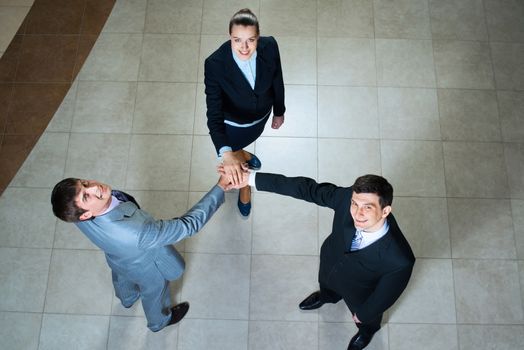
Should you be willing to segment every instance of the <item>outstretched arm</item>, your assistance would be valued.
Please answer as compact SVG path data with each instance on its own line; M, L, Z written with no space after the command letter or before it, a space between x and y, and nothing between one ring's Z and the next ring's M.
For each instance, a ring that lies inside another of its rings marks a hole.
M257 190L271 192L292 197L314 203L318 205L335 209L340 196L345 189L330 183L318 183L313 179L305 177L287 177L283 175L257 172L245 176L242 182L238 185L233 186L233 188L240 188L249 185L255 186ZM223 169L220 165L218 168L219 173L223 173Z
M206 195L186 213L179 218L168 220L149 220L144 223L138 239L138 244L139 248L146 249L173 244L198 232L210 219L224 201L224 191L228 185L222 176L220 182L212 188Z

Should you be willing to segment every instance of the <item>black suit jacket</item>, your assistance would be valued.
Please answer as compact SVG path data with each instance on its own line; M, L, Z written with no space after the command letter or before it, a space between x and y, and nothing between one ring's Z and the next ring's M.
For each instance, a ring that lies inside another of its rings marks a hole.
M413 269L415 258L409 245L392 214L388 216L389 229L386 235L372 244L358 251L350 252L351 241L355 232L354 223L350 213L350 205L353 189L341 187L328 183L318 183L311 179L303 177L290 178L281 175L256 173L256 186L258 190L273 192L312 202L322 206L331 208L335 211L331 234L327 237L322 246L320 254L320 260L319 281L320 285L334 291L342 297L350 308L363 323L368 323L375 319L379 316L397 300L407 285Z
M205 60L205 91L206 95L208 126L211 137L217 151L223 146L229 145L225 131L224 118L242 124L250 123L263 117L273 109L273 114L279 116L284 115L285 110L284 99L284 87L279 50L276 40L272 37L260 37L257 44L256 74L255 87L253 89L234 60L230 42L226 42Z

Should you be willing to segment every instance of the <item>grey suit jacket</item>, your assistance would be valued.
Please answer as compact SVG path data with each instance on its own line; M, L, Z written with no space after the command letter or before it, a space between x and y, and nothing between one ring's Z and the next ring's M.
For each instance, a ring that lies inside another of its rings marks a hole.
M159 271L167 280L174 280L180 277L184 270L184 262L182 258L172 245L177 242L198 232L224 201L224 191L216 185L194 206L185 214L179 218L168 220L157 220L131 202L122 203L109 212L93 219L75 223L77 227L96 245L105 252L107 262L114 272L121 274L138 283L155 270Z

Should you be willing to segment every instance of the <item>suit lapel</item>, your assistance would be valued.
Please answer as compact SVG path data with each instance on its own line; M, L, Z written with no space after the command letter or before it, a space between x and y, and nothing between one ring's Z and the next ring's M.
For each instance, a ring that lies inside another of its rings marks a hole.
M265 83L267 79L271 79L272 76L271 71L272 73L271 67L272 69L273 62L268 62L265 57L264 50L267 43L259 39L259 45L257 48L257 58L255 86L254 89L255 93L258 94L261 92L260 89L265 89Z
M350 214L350 210L349 206L350 202L350 199L346 201L348 203L346 207L344 209L344 225L343 229L344 245L346 251L349 251L354 234L355 236L356 229L352 218Z
M226 72L226 77L228 77L235 82L244 85L241 89L243 90L247 89L252 90L251 86L246 78L234 60L232 55L234 54L229 46L229 50L225 50L225 58L226 66L225 64ZM257 69L257 75L258 73L258 67ZM258 80L258 75L257 78Z

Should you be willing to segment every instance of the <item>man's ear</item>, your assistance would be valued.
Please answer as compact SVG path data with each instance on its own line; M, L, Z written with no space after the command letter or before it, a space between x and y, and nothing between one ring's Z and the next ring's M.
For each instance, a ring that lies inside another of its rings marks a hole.
M392 209L392 207L388 205L389 206L384 207L382 210L382 216L383 218L387 217L390 213Z
M80 221L84 221L89 219L93 216L91 212L92 211L87 211L83 213L79 218Z

